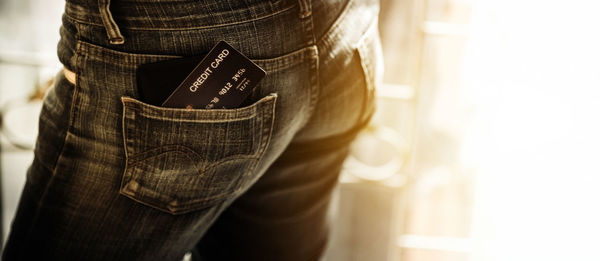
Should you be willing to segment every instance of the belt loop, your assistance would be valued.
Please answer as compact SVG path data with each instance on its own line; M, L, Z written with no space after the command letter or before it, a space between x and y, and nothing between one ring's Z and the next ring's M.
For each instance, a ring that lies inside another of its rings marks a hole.
M121 33L118 26L113 18L111 13L109 9L110 5L110 0L98 0L98 4L101 17L109 39L110 44L124 44L125 39Z
M299 0L300 12L300 18L302 19L306 18L312 14L311 0Z
M304 31L306 42L310 45L315 44L315 39L313 25L313 21L311 0L298 0L299 6L299 17Z

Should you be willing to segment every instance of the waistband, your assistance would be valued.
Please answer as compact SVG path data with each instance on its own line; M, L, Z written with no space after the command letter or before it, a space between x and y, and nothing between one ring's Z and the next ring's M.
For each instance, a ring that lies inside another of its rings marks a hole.
M78 23L105 27L111 44L122 44L125 40L119 29L136 30L186 30L210 28L249 22L265 18L296 9L300 17L310 15L311 0L205 0L201 1L181 0L161 0L155 1L139 0L67 0L65 7L65 17Z

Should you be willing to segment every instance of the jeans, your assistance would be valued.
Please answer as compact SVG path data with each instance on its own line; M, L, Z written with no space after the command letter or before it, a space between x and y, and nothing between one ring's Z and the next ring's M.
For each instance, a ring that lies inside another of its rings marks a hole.
M378 0L117 0L66 0L57 54L73 80L60 73L44 101L35 152L3 255L3 260L179 260L189 251L202 260L318 260L327 244L327 208L350 143L374 113L374 93L381 69L381 55L377 26ZM183 109L154 106L140 100L135 78L137 65L187 56L203 55L219 40L225 40L264 69L268 74L253 91L243 107L232 109Z

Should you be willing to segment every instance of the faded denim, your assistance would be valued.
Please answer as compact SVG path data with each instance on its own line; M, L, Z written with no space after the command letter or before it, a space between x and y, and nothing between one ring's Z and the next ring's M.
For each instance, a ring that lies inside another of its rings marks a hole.
M74 84L58 73L55 85L46 96L41 114L34 159L27 173L27 180L3 255L3 260L179 260L189 251L202 260L317 260L323 253L327 240L326 214L331 192L335 185L350 142L368 122L374 110L374 93L379 77L381 58L377 26L378 4L376 0L208 0L67 0L57 55L65 67L77 75ZM225 40L265 69L268 74L249 96L247 104L237 109L192 110L152 106L139 100L134 71L141 64L187 56L202 55L220 40Z

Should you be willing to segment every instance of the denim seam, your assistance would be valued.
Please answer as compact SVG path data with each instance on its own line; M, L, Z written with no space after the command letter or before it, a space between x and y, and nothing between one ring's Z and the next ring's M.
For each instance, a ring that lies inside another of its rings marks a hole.
M315 45L311 45L297 50L289 53L284 54L280 56L272 58L260 59L251 59L256 63L264 66L266 70L272 71L276 71L288 68L301 63L315 55L317 49ZM267 63L277 63L273 65L268 65Z
M193 162L203 158L201 155L191 148L187 146L175 144L165 145L156 147L138 152L130 156L131 160L130 161L132 165L134 165L152 158L160 156L160 155L172 152L179 152L184 153L189 160ZM253 159L258 158L260 153L256 152L256 153L248 155L244 155L240 154L226 157L210 164L206 164L206 166L198 170L198 172L205 172L210 170L218 165L228 161L239 159ZM194 159L186 153L190 153L194 155ZM148 155L142 155L144 154L150 154Z
M314 33L314 27L312 11L311 0L299 0L299 15L300 23L302 27L305 39L305 44L309 45L314 45L316 41Z
M56 175L57 167L58 167L58 163L63 155L67 137L69 133L72 133L73 127L75 123L75 116L77 108L79 90L81 81L80 78L80 73L76 73L76 84L72 85L74 86L73 93L71 99L71 103L69 113L69 118L64 142L59 155L55 164L53 172L53 176ZM82 53L81 46L77 43L75 54L75 63L74 68L75 66L78 71L81 66L82 58ZM80 26L76 25L78 30L79 33L79 27ZM79 35L76 36L79 38Z
M73 84L73 92L71 97L71 101L69 113L69 118L67 128L60 150L60 152L57 158L51 171L52 175L49 179L39 200L34 213L31 224L27 232L28 237L32 233L33 229L36 225L40 215L41 207L45 201L49 188L53 185L57 175L58 167L60 162L63 157L66 145L67 139L72 128L74 120L74 116L79 86L78 84ZM81 56L79 52L79 45L77 45L74 59L76 62L74 67L79 68L79 61L81 60ZM76 23L78 31L76 38L77 40L79 37L79 28ZM80 82L78 78L76 82Z
M272 133L273 125L273 116L275 113L276 103L276 99L270 101L269 106L263 106L262 111L260 118L261 125L261 130L262 130L259 150L257 151L257 155L260 157L265 151L270 141L270 137Z
M122 125L123 137L126 155L126 157L132 164L142 159L134 159L135 155L139 155L144 153L148 153L149 151L165 149L165 147L174 146L174 145L165 145L135 153L136 154L131 155L127 155L127 147L131 147L127 141L130 133L127 130L131 124L135 125L135 119L131 119L131 117L128 117L130 110L133 115L136 115L136 111L139 115L140 112L132 108L125 105L126 101L123 101L123 108ZM275 107L275 99L266 100L264 104L259 104L259 105L263 111L267 108ZM184 145L177 145L176 146L188 149L193 153L199 158L203 158L198 154L191 148ZM259 151L252 156L260 155ZM271 130L272 128L272 122L271 124ZM132 128L135 129L135 126ZM264 150L264 147L261 149Z
M81 46L81 50L87 54L89 58L104 61L118 61L118 66L129 67L135 68L143 61L149 59L155 59L159 60L173 58L180 58L183 56L164 54L155 54L131 53L115 50L101 46L96 45L82 40L78 40L77 44ZM250 59L268 71L276 71L291 67L311 58L316 55L318 51L316 45L311 45L273 58L257 59Z
M173 215L188 213L194 211L202 209L208 207L207 205L215 204L215 203L226 200L226 196L230 195L230 193L222 194L217 195L209 197L206 197L201 200L197 200L190 203L177 205L179 206L175 208L169 208L167 204L164 208L165 204L151 198L143 197L142 196L143 200L138 197L131 191L127 190L125 186L122 186L118 193L124 195L138 203L158 209L166 212ZM199 208L197 206L203 206ZM232 194L238 191L231 193Z
M121 176L121 180L119 188L119 193L124 195L123 190L126 184L126 179L128 175L128 171L131 167L131 156L129 156L128 148L128 144L126 136L126 131L127 127L126 122L127 112L126 108L123 104L122 107L121 125L122 143L122 147L124 152L125 162ZM131 196L128 198L132 198Z
M178 121L188 122L207 123L242 121L250 119L259 116L261 107L265 106L269 106L276 96L271 94L262 98L254 104L247 108L229 109L226 112L221 109L207 110L190 110L179 108L174 108L160 107L148 104L142 102L127 96L122 96L121 99L123 106L132 111L146 118L160 120L169 122ZM186 119L190 116L196 116L196 115L208 117L205 119ZM213 119L217 117L220 119Z
M139 113L138 114L146 118L172 122L175 121L185 122L204 123L218 123L223 122L242 121L254 118L256 115L255 113L241 117L236 117L220 119L209 120L199 119L200 120L192 119L187 119L184 117L180 117L172 115L163 116L159 116L147 113L144 109L139 110L135 110ZM219 116L224 116L222 115L218 115L219 112L215 112L214 115ZM194 113L197 111L190 111L190 113ZM177 112L179 111L174 111Z
M134 165L138 163L161 155L167 153L177 151L175 152L189 153L193 154L195 158L203 158L196 151L189 147L184 145L174 144L170 144L172 145L167 145L159 146L152 148L139 151L141 152L136 152L129 157L130 162ZM187 154L185 155L192 161L196 160Z
M210 203L214 203L225 200L226 197L232 195L239 193L242 189L235 185L233 191L228 191L215 195L195 200L189 200L175 208L164 208L165 203L150 197L141 197L141 198L132 191L127 190L126 185L133 180L134 175L129 172L132 172L136 164L134 164L130 167L126 167L119 191L121 194L126 195L133 200L142 204L151 206L168 212L172 214L181 214L201 209L204 207L198 208L197 205L206 205ZM253 170L256 166L259 158L253 157L253 165L246 172ZM238 185L245 175L242 175L235 181ZM211 170L209 170L202 172L203 174ZM166 203L167 207L168 203Z
M126 161L124 172L121 181L119 192L127 196L135 201L167 212L173 214L179 214L193 211L207 204L224 200L227 196L239 193L242 189L243 182L248 173L254 170L258 164L260 157L266 150L272 132L273 122L273 118L276 102L276 94L274 94L274 98L266 100L264 104L259 104L256 109L260 111L257 115L255 120L260 121L263 128L260 138L260 146L254 154L250 155L243 155L231 156L203 167L201 170L196 167L198 174L206 173L217 167L221 164L228 161L247 158L253 161L245 172L235 181L234 190L196 200L188 200L185 204L181 204L176 207L169 206L169 204L156 199L144 197L140 198L132 191L127 190L126 185L135 180L134 170L136 165L149 159L169 152L180 152L185 153L189 160L194 161L186 152L191 152L199 158L202 158L192 149L183 145L179 145L172 150L163 151L156 155L150 155L137 159L135 155L140 155L154 150L159 151L170 145L162 146L129 155L128 148L135 145L128 142L129 131L127 131L135 119L131 119L131 114L135 115L137 111L130 107L126 106L123 99L123 109L122 124L123 138ZM185 152L180 150L184 148Z
M148 27L124 26L120 26L120 28L130 30L158 31L182 31L191 30L210 29L240 24L252 22L260 20L274 16L291 10L296 6L292 5L290 6L264 16L256 17L248 20L226 23L214 25L210 25L190 27L176 27L164 28ZM99 23L88 21L83 20L69 15L65 13L66 17L74 21L85 24L98 26L103 27L105 26Z
M319 102L320 87L319 74L319 63L320 61L318 51L313 58L310 65L310 72L311 74L310 79L310 83L311 87L310 90L310 94L309 109L307 115L309 115L305 120L305 121L302 125L306 125L314 113L316 109Z
M82 52L88 54L86 55L94 59L100 59L104 61L109 58L108 62L117 62L120 66L127 67L134 67L138 66L139 60L145 58L167 59L170 58L181 58L182 56L163 54L147 54L129 53L115 50L105 47L92 44L82 40L78 40L76 44L80 46Z
M318 45L320 45L323 41L324 43L323 44L328 47L329 45L328 40L334 36L336 36L340 34L339 30L337 30L340 26L342 22L344 22L346 17L352 8L353 2L355 0L348 0L340 14L333 23L324 34L320 36L316 43Z
M314 27L311 0L298 0L299 8L299 17L305 39L305 43L309 46L315 46L315 53L310 57L309 70L310 76L309 82L310 86L308 89L309 93L308 116L303 119L301 126L305 126L308 122L314 113L318 103L319 91L320 90L318 77L319 73L319 69L318 65L319 61L319 49L316 43L316 39L314 31Z
M132 170L136 168L134 167L139 164L149 160L153 158L161 156L161 155L170 153L174 152L183 154L190 162L194 162L194 160L190 155L186 153L187 151L182 150L173 148L174 149L168 149L157 154L152 155L148 155L139 159L132 159L131 161L131 165L130 169ZM164 147L168 147L168 145L164 146L149 150L132 155L132 157L149 152L153 150L158 150L160 151ZM194 168L198 174L201 174L206 172L204 167L200 168L198 168L197 164L193 164ZM191 154L197 155L196 151L191 150ZM133 179L135 175L131 175L131 179ZM183 146L182 147L187 149L187 147Z
M274 94L275 99L269 100L268 106L266 105L262 107L262 111L259 115L261 125L262 132L260 136L259 147L256 154L257 158L252 166L245 172L241 176L236 182L235 186L235 193L241 191L247 176L251 176L247 173L252 173L256 168L260 161L261 156L265 153L266 149L269 145L274 123L274 118L276 106L277 95ZM267 119L264 119L266 115Z
M277 96L275 95L276 98L271 101L271 106L264 106L264 111L263 115L267 115L268 116L267 123L264 127L269 127L267 128L262 128L263 130L263 138L266 137L266 141L262 143L262 147L260 150L260 154L263 154L270 141L271 135L272 137L272 133L274 122L274 117L276 109L277 101Z

